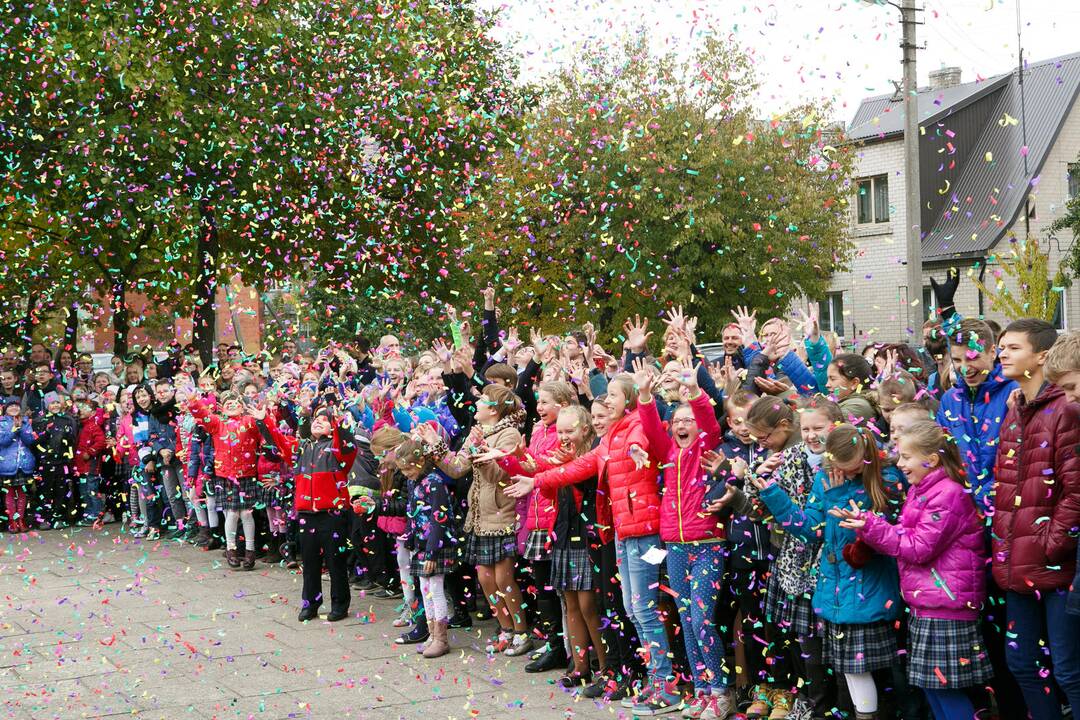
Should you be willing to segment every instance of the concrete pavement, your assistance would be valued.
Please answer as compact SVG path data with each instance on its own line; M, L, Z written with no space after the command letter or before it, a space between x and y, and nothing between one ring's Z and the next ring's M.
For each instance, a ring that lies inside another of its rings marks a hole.
M627 717L623 708L578 698L552 684L559 674L527 675L522 669L528 658L487 657L483 650L494 623L489 620L470 631L453 631L453 653L437 660L424 660L414 648L393 645L395 601L372 599L353 591L351 619L333 624L321 620L303 625L297 622L300 575L260 563L254 572L230 571L218 552L206 553L176 542L146 542L121 532L118 524L97 531L82 528L0 538L0 718L194 718L276 720L287 718L415 719L524 718L531 720Z

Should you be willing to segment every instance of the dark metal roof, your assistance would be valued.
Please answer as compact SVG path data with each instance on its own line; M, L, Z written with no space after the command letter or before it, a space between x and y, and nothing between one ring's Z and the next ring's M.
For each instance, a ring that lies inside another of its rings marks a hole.
M1020 215L1027 185L1035 183L1080 90L1080 52L1027 65L1023 74L1026 111L1027 169L1025 174L1019 77L1016 71L990 79L941 90L919 90L920 125L924 130L920 139L923 240L923 259L932 261L982 253L994 246ZM847 137L869 142L903 136L903 103L885 95L864 100L857 112ZM927 162L928 157L939 158L938 162Z

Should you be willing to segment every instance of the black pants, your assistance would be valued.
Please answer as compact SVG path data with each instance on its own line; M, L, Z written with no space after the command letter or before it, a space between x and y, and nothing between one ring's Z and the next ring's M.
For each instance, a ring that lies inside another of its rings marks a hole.
M57 467L50 467L46 466L41 469L42 486L40 494L42 513L45 522L58 522L71 523L77 519L78 498L73 475L69 473L65 466Z
M367 514L353 515L350 519L350 530L349 537L352 550L350 554L349 565L350 572L355 575L364 577L389 587L395 586L398 582L397 577L395 549L388 535L377 526L376 519Z
M636 650L640 645L636 632L623 605L621 587L617 579L616 555L613 541L605 544L590 543L590 559L594 568L594 586L599 594L601 636L605 645L607 664L621 674L638 675L644 671Z
M303 588L302 593L303 607L320 607L323 600L321 573L324 561L329 569L331 602L331 612L347 612L350 604L347 569L348 517L344 511L326 511L322 512L299 512L299 543L303 574Z
M993 700L996 704L1000 718L1026 718L1028 714L1026 703L1019 686L1006 663L1005 652L1007 639L1006 632L1005 594L987 573L987 598L983 607L981 626L983 640L993 669L994 677L990 680L989 685L993 692ZM970 688L968 692L976 709L990 709L992 700L984 687Z
M551 560L541 560L539 561L530 561L532 571L535 593L538 624L540 630L545 636L551 648L563 648L562 631L562 608L558 595L550 585L551 577Z
M747 667L746 672L750 686L765 681L779 671L787 672L786 663L776 664L776 648L771 645L762 646L756 638L760 638L769 643L776 639L769 638L765 626L763 602L768 569L768 561L734 562L732 568L725 576L724 591L717 605L714 618L718 629L733 628L737 615L741 614L741 625L739 630L743 639ZM724 631L722 637L733 638L736 633Z

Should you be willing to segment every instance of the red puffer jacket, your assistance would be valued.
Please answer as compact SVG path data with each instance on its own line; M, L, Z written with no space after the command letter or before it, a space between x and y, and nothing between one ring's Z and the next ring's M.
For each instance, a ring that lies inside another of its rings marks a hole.
M220 477L231 480L256 477L258 450L261 439L254 419L246 414L228 418L222 418L215 415L210 407L194 399L188 405L188 409L197 423L203 427L212 438L214 449L214 474Z
M555 506L551 499L543 495L537 488L528 497L527 508L522 523L523 533L526 537L533 530L542 529L550 532L554 525L556 514ZM539 422L534 427L528 450L530 455L534 458L545 459L559 448L559 443L556 424L545 426Z
M294 463L294 507L299 512L339 511L349 508L348 474L357 454L356 443L351 433L332 421L332 435L299 440L293 436L285 435L264 421L257 426L280 450L285 461Z
M995 582L1002 588L1025 594L1068 588L1075 574L1077 539L1069 533L1080 524L1080 405L1069 403L1060 388L1048 384L1032 402L1019 401L1008 413L1003 423L995 466L995 490L992 543L993 574Z
M537 488L552 486L545 491L581 482L592 477L598 477L597 504L597 522L601 527L611 520L616 535L621 539L659 534L660 523L660 496L655 462L649 467L637 469L628 449L634 444L648 450L649 444L636 412L630 412L617 422L593 450L561 467L540 473L536 477Z

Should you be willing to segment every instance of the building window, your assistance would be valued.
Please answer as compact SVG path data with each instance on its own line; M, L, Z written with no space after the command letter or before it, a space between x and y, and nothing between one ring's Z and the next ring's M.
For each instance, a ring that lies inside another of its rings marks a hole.
M1054 328L1060 331L1066 330L1067 319L1066 312L1066 298L1064 288L1052 290L1058 297L1058 301L1052 321Z
M1068 198L1072 199L1080 196L1080 163L1072 163L1068 165L1067 177L1068 175Z
M886 222L890 219L888 192L888 180L886 175L877 176L858 181L857 216L858 224L881 223Z
M827 293L825 300L819 301L819 324L821 332L833 332L839 337L844 337L843 300L843 292Z
M932 290L932 288L928 286L924 286L922 289L922 316L924 322L930 319L934 301Z

